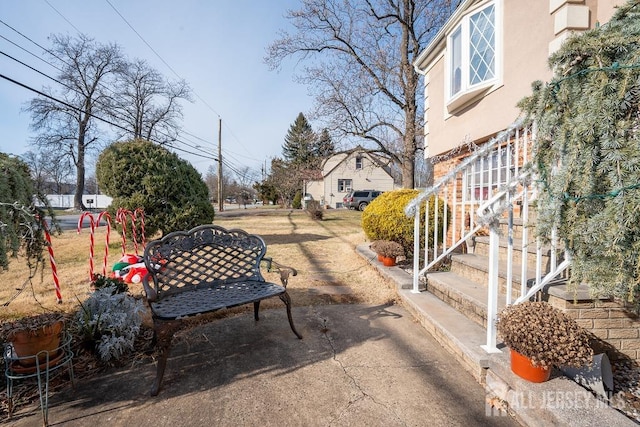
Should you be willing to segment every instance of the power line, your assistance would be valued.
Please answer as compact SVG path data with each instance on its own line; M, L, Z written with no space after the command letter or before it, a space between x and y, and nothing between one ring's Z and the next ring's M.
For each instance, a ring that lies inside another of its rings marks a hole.
M20 64L41 75L57 83L71 91L82 95L80 92L64 83L45 73L35 68L0 50L0 54L5 56ZM98 117L99 116L91 115L97 118L130 134L130 130L122 126ZM201 150L201 146L189 144L176 138L175 141L197 150ZM157 132L167 137L172 138L172 136L162 131ZM62 102L48 95L45 96L57 102ZM190 154L201 155L184 150L183 151ZM69 104L64 104L70 108L78 108L72 106ZM116 118L123 119L112 112L112 113ZM28 88L26 85L22 84L22 87ZM98 100L96 104L101 105ZM204 150L202 150L203 154Z
M59 84L68 90L83 95L83 94L76 89L40 70L0 50L0 54L37 73ZM211 152L203 150L199 145L190 144L160 130L156 130L157 133L174 140L196 150L200 150L204 153L208 154ZM48 62L22 46L0 35L0 38L5 40L24 51L50 65L60 72L64 72L60 68ZM103 121L130 134L130 130L124 127L115 124L109 121L103 120ZM186 133L212 146L214 144L188 132L184 131ZM111 111L112 115L121 120L126 120L121 116ZM71 66L67 62L60 58L57 58L62 62L68 66ZM102 87L113 94L110 88L106 88L101 84ZM96 104L104 106L100 101L96 101ZM30 39L27 36L27 39L35 43ZM191 153L191 152L184 150L184 152ZM199 155L199 154L192 153L192 154ZM7 25L9 28L13 28ZM24 35L18 32L25 37Z
M174 143L166 144L179 151L209 159L216 157L211 157L211 151L206 151L198 144L191 141L187 142L160 131L158 133L170 138L174 138ZM132 30L169 69L179 78L182 78L177 73L123 16L109 0L105 0L111 7ZM1 23L22 37L68 66L70 65L63 59L50 50L44 47L26 35L7 23L0 19ZM61 82L55 78L19 60L3 52L1 53L25 67L55 82L68 89L78 93L78 91ZM3 39L62 73L60 68L37 55L15 42L12 41L3 36L0 36ZM82 111L52 96L44 94L24 84L2 75L2 77L18 85L47 97L57 102L61 102L71 108ZM197 140L211 147L215 150L216 146L213 142L200 137L182 128L181 133L188 135ZM130 133L130 130L111 121L95 115L91 115L99 120L125 132ZM77 27L57 9L46 0L47 4L71 26L80 34L82 34ZM249 152L225 121L224 125L228 132L245 151ZM235 158L232 154L252 160L258 161L258 159L229 151L228 155L238 163L243 163ZM193 149L202 153L196 153L176 147L175 143L182 144ZM214 109L194 91L197 98L201 101L212 111L219 116L216 110ZM241 175L236 166L227 161L227 167L236 173Z
M37 94L60 104L75 111L88 115L98 120L120 129L128 132L127 129L109 120L91 113L57 98L18 81L2 74L0 74L0 78L4 79L23 88L33 92ZM184 150L174 146L168 145L172 148L176 150L200 157L206 158L212 160L217 160L216 158Z
M44 1L63 19L72 27L79 33L81 33L81 31L72 23L60 12L47 0Z
M162 57L140 34L113 5L109 0L105 0L111 7L120 17L131 29L149 48L174 74L177 77L182 80L184 80ZM213 112L220 118L220 114L203 99L199 95L195 90L194 92L195 96L209 108Z
M168 63L142 36L124 16L118 10L111 2L110 0L105 0L106 2L141 40L167 67L177 78L184 80ZM223 124L239 145L248 153L251 152L242 143L229 127L225 121ZM196 97L220 118L222 116L212 107L194 90L193 92ZM261 161L258 159L246 156L248 157L245 158L256 161Z

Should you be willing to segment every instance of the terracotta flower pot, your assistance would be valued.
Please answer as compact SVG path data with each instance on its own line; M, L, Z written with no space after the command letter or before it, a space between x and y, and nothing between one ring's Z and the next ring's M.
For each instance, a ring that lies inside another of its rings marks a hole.
M32 366L36 365L36 356L40 352L45 351L49 352L49 360L51 361L56 356L60 346L61 333L63 326L63 321L58 321L50 325L45 326L35 330L21 330L13 331L11 338L11 343L21 365L26 366ZM46 362L46 354L44 353L38 357L38 364Z
M395 260L396 262L395 257L383 257L383 259L382 261L384 266L390 267L396 265Z
M529 358L519 353L512 349L510 349L511 368L514 373L522 378L535 383L540 383L549 380L551 372L550 367L534 366Z
M384 257L383 256L382 254L378 253L377 256L377 258L379 262L383 262Z

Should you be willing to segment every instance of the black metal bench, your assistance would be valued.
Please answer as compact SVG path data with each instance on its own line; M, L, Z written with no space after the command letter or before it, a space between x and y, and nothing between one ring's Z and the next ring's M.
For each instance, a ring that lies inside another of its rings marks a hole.
M158 240L148 243L144 252L144 261L149 273L143 280L146 298L152 313L154 328L154 342L159 352L156 378L150 394L156 396L161 384L173 335L181 326L182 320L189 317L253 302L255 321L259 320L259 306L262 299L278 296L285 304L290 327L298 338L303 338L294 327L291 312L291 300L286 289L289 276L298 274L294 268L284 266L264 257L267 248L261 237L236 229L229 230L215 225L203 225L186 232L180 231L171 233ZM259 268L262 262L266 263L269 270L274 266L280 273L281 285L265 281Z

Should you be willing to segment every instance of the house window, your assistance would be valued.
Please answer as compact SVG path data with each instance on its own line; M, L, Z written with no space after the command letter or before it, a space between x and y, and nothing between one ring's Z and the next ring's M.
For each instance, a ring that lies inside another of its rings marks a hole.
M513 163L513 154L511 148L503 148L484 158L479 158L467 172L464 179L466 201L483 200L487 200L494 194L492 193L510 180Z
M355 169L358 170L362 169L363 167L363 158L361 157L356 157L355 160Z
M462 18L461 22L448 37L447 46L449 70L448 81L450 104L450 110L459 106L495 82L498 72L499 49L498 44L497 8L498 2L493 3Z
M351 190L352 188L352 180L350 179L338 179L338 192L347 192Z

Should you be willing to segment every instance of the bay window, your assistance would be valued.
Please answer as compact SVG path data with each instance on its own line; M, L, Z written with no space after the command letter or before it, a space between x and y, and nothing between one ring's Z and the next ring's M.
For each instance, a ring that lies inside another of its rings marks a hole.
M463 17L458 26L452 31L447 40L448 64L448 111L458 108L495 83L499 73L498 66L500 58L499 33L499 27L497 19L499 2L495 1Z

